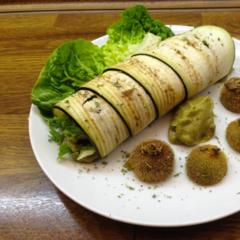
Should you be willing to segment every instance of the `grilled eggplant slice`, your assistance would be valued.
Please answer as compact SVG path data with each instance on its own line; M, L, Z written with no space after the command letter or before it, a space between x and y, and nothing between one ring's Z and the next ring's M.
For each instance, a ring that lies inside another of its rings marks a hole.
M194 37L198 39L211 51L214 56L216 62L217 70L216 81L221 79L227 75L232 69L233 64L235 59L235 46L233 40L231 36L225 29L215 26L209 26L201 26L196 28L190 33L188 34L193 34Z
M234 59L234 44L231 37L224 29L213 26L202 26L186 33L173 37L161 42L158 47L146 52L147 54L155 56L173 68L181 77L186 87L189 99L207 87L219 80L228 74L232 67Z
M137 83L137 82L127 75L119 71L109 70L99 77L91 81L84 85L84 89L89 89L95 92L101 96L109 102L125 121L130 130L132 135L135 135L156 119L156 115L157 116L154 104L151 99L142 86Z
M128 138L129 134L128 130L123 121L115 111L104 99L89 91L85 90L81 90L74 94L75 95L70 96L56 104L56 107L59 108L68 114L76 121L86 134L89 138L91 142L95 145L98 150L101 157L104 157L117 147L121 143Z
M151 96L154 102L157 107L159 116L161 116L168 112L174 107L185 99L185 91L183 83L179 77L169 66L155 58L151 56L145 55L136 55L125 61L114 66L115 69L121 70L127 73L133 77L137 81L142 85Z

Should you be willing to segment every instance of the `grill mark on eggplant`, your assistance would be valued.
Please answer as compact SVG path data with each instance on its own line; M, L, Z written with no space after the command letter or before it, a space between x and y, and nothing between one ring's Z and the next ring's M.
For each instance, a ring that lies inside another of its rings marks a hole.
M133 116L135 120L135 124L136 128L142 127L141 128L141 130L145 122L145 119L140 118L139 114L140 113L135 111L135 110L136 109L131 107L133 106L129 105L129 109L130 108L133 113L134 111L134 116ZM132 94L133 96L134 89L128 89L130 90L126 90L122 92L121 93L121 94L123 98L128 98L126 99L132 100ZM141 94L138 93L137 95L140 100L141 98ZM147 118L151 117L149 115L149 114L147 114ZM139 102L144 102L142 101L141 101ZM135 106L135 101L134 104ZM145 116L144 114L143 116Z
M145 113L144 111L144 116L146 116L146 117L142 123L141 121L141 131L145 126L147 122L147 125L156 119L156 111L154 108L154 112L155 118L150 122L149 123L149 119L151 119L151 111L147 110L149 111L146 111L146 107L144 107ZM145 105L145 102L142 94L137 94L139 98L139 99L143 106ZM154 105L152 102L153 106L154 106ZM144 89L143 90L144 92Z
M195 34L190 36L192 36L193 40L194 39L199 42L199 46L195 46L197 47L195 48L200 50L201 47L206 48L207 48L207 51L209 51L209 54L205 54L207 53L202 49L203 54L206 58L207 62L211 62L210 61L209 55L211 54L215 59L215 63L217 63L217 57L215 53L215 51L213 51L208 42L208 46L207 46L203 43L207 41L206 40L202 40ZM216 64L210 64L213 69L215 70L215 74L219 74L219 72L218 65Z
M143 84L139 81L130 73L128 71L129 66L133 66L136 67L138 62L140 62L136 59L131 58L126 62L120 64L127 67L127 70L121 67L116 69L122 72L127 75L134 80L143 88L144 92L146 91L149 95L148 96L150 97L152 104L153 102L154 110L154 114L158 119L158 109L154 100L151 93L150 95L150 93L147 88L145 88L144 84ZM147 108L144 105L145 104L143 99L142 98L141 94L137 94L141 100L145 110ZM148 111L146 114L147 114L147 121L151 116L152 114L153 113ZM146 68L147 69L150 67ZM142 68L141 69L142 71Z
M134 89L128 89L130 90L126 90L122 92L123 97L130 98L131 98L133 93Z
M82 91L78 91L71 100L72 103L71 110L75 116L79 117L84 116L84 121L88 124L87 129L89 132L89 135L90 133L94 133L93 135L96 142L99 146L99 151L101 158L102 156L100 150L104 150L105 148L105 144L103 143L105 140L106 139L102 140L102 135L97 134L96 136L95 132L97 131L92 132L91 130L89 131L90 127L91 124L96 125L95 123L91 116L88 114L91 112L86 111L86 109L82 105L83 99L85 96ZM78 108L78 104L80 104L80 108ZM96 126L95 129L99 130ZM91 96L91 93L90 94Z
M167 100L166 105L170 106L168 105L172 106L175 101L175 97L174 90L168 83L167 86L165 90L164 89L164 93L167 98Z
M114 139L117 145L119 143L120 139L124 138L123 137L122 134L123 136L123 132L125 132L125 129L121 128L121 130L118 125L117 127L117 123L116 118L114 118L111 114L111 120L113 123L113 124L116 134L114 137ZM123 121L123 126L127 129L128 133L129 136L129 132L124 122ZM116 111L113 107L113 111L115 111L116 113ZM110 132L109 134L111 135L112 133ZM119 114L116 115L119 117ZM121 117L120 118L122 121ZM110 106L111 108L111 105Z
M144 102L140 93L138 93L136 98L137 102L136 101L132 101L132 104L128 104L128 106L130 110L133 114L133 117L135 121L135 126L138 130L138 131L136 132L134 131L133 133L134 136L134 132L136 133L140 131L139 130L140 129L142 129L145 124L146 120L150 117L150 113L148 110L147 114L141 116L141 113L138 111L136 111L138 105L142 105ZM124 84L128 79L134 84L132 87L134 88L135 87L133 86L137 84L138 88L140 86L131 78L129 77L125 74L118 71L116 71L122 74L122 76L127 76L127 78L125 79L120 77L118 78L119 82L119 83ZM125 94L126 91L129 91L127 90L121 92L123 98L127 98L131 99L131 97L129 94ZM141 90L145 93L144 89L140 87ZM133 95L134 93L134 91L130 91L132 92ZM129 103L129 101L126 101L126 103ZM147 119L145 119L145 116L147 116ZM131 90L135 90L133 89L128 89ZM110 80L112 80L111 77ZM154 113L156 114L155 111ZM130 120L129 122L131 122Z
M114 110L121 119L126 127L128 131L128 134L131 136L133 136L132 132L126 121L122 115L114 105L106 98L101 94L99 93L95 90L91 88L87 87L83 87L85 86L81 87L80 89L89 91L99 96L105 100Z
M111 71L117 71L122 73L128 76L129 77L142 87L143 89L150 98L153 104L155 110L156 118L156 120L159 116L159 114L157 106L150 92L145 88L143 84L142 84L134 77L126 71L124 71L124 70L112 67L110 68L109 68L105 70L104 71L104 72Z
M215 58L215 62L218 63L218 58L214 50L212 49L210 44L209 44L210 43L205 40L207 39L201 39L201 37L199 37L195 32L193 35L194 39L195 38L202 42L205 47L207 46L203 43L206 42L208 43L208 46L207 48L211 51L212 54ZM216 69L218 75L219 73L218 64L216 64Z
M163 79L159 78L156 72L157 70L150 67L143 62L138 60L139 64L141 65L140 68L141 69L145 69L149 70L147 71L149 75L152 75L153 79L154 79L158 78L159 80L158 79L159 84L164 85L165 85L165 89L162 93L164 92L164 94L162 94L162 99L166 99L165 103L163 107L165 109L168 107L166 106L172 105L175 100L175 94L171 94L175 92L174 91L171 86L172 85L168 84L165 80L164 82Z
M123 131L122 132L123 129L122 128L120 129L121 128L117 127L117 123L115 118L111 116L111 121L113 122L115 130L116 130L116 134L114 140L115 138L116 143L119 143L119 140L123 137L121 135ZM115 111L114 108L113 110Z
M93 132L95 132L96 133L97 131L97 134L100 138L102 140L97 142L101 143L102 147L100 148L106 151L105 145L106 147L106 144L107 146L106 141L100 130L100 129L93 119L92 118L91 113L90 115L90 111L88 111L88 108L86 109L85 110L83 106L83 109L85 113L85 114L91 123L91 127L92 126L97 130ZM106 153L104 151L102 158Z
M200 89L203 87L199 85L201 81L202 84L202 79L201 77L196 71L194 67L186 55L185 56L181 50L181 46L176 41L172 41L171 44L172 44L176 47L172 47L172 45L168 46L171 49L182 59L187 66L188 70L190 70L189 73L191 77L191 80L195 80L191 82L194 84L196 84L197 88Z
M204 50L202 47L205 45L201 42L203 41L197 40L198 39L192 37L192 35L187 35L183 37L185 38L178 38L178 40L182 41L188 45L188 47L192 48L193 49L200 54L198 54L202 59L203 57L204 62L210 65L210 69L212 72L211 76L216 76L217 72L216 67L217 64L212 64L212 62L208 53L206 53L206 49ZM210 84L215 82L213 77L209 81ZM209 46L208 48L207 50L209 50Z
M150 67L141 61L139 60L135 57L134 59L134 57L132 58L133 64L138 64L139 71L142 72L143 75L147 74L148 75L152 76L153 79L157 77L156 74L157 73L154 73ZM161 114L157 109L158 115L159 117ZM153 102L157 105L155 102L155 101Z
M135 119L135 127L138 128L144 124L143 119L141 119L138 111L135 110L138 108L135 108L135 102L132 101L132 103L134 104L129 104L129 101L125 101L127 104L130 110L133 114L133 118ZM127 97L130 100L132 100L131 96L132 95L134 90L135 89L129 89L127 90L121 91L121 96L126 99ZM122 81L119 77L119 79L116 79L121 82ZM131 93L132 94L130 96L130 91ZM134 133L133 134L134 136Z
M156 75L156 71L155 71L150 67L143 62L141 61L137 58L136 59L137 55L135 58L133 57L128 61L128 65L131 65L138 66L138 69L144 76L145 74L150 76L154 79L158 78L157 73ZM158 115L157 117L161 115L162 115L158 110L157 105L154 100L152 96L152 99L153 101L156 106ZM161 97L162 95L161 99L165 99L164 98L161 91ZM167 83L162 81L161 82L161 83L165 85ZM143 84L139 81L142 86ZM160 82L161 81L159 79L158 82ZM165 105L162 107L165 108ZM156 91L155 94L156 96ZM152 90L154 90L153 88Z
M183 84L185 94L184 94L185 96L183 100L182 101L182 102L186 101L188 97L188 93L187 88L182 78L176 70L166 62L163 60L154 55L152 55L149 53L138 53L133 55L132 56L132 57L137 56L142 56L140 55L151 57L158 60L159 61L167 65L178 77L182 83L182 86Z

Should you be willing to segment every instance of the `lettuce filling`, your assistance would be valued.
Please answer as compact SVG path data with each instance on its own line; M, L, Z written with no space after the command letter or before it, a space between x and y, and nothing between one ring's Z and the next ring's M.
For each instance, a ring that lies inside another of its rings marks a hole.
M75 121L66 114L60 110L55 107L53 111L54 116L47 119L50 131L50 141L56 142L59 146L58 159L63 159L69 156L73 159L79 161L84 162L88 162L93 160L98 156L96 148L91 143L88 139L86 135Z

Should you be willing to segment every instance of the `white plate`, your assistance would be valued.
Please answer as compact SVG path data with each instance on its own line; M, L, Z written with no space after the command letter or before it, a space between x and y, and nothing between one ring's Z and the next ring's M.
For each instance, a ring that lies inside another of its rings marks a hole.
M185 158L191 150L190 148L172 145L176 158L175 174L180 173L179 176L170 178L167 182L155 185L151 185L145 184L137 180L131 172L123 173L121 171L124 160L122 151L126 151L130 152L136 145L144 140L154 138L161 139L167 141L167 131L171 115L169 114L163 118L156 121L152 125L136 136L128 140L120 146L103 161L108 163L104 165L102 160L90 165L79 164L72 161L57 162L57 145L48 141L49 135L47 126L41 117L36 107L32 106L30 111L29 122L29 130L32 147L37 160L43 171L58 189L80 205L94 212L109 218L124 222L141 225L150 226L168 227L192 225L212 221L240 211L240 156L229 147L225 138L226 124L240 116L239 115L231 113L222 106L219 101L219 93L222 83L218 83L205 91L200 95L209 95L214 98L215 106L214 111L216 115L216 134L218 138L213 138L210 143L218 145L227 153L229 160L229 170L227 175L221 183L213 187L204 188L194 185L186 176L184 170ZM235 39L236 49L236 58L232 75L240 75L240 42ZM180 33L189 29L189 27L183 26L171 26L175 33ZM100 46L106 41L107 37L105 36L93 41Z

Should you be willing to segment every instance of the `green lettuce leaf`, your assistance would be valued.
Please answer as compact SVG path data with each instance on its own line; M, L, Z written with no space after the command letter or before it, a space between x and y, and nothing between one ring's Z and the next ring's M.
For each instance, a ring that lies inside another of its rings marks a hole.
M102 48L104 55L104 59L107 66L113 65L123 60L132 54L136 49L138 44L140 44L144 37L148 33L152 33L157 36L161 37L161 41L173 35L171 29L166 26L161 22L157 20L152 19L147 10L144 6L140 5L135 6L127 9L122 13L122 19L108 28L107 32L109 39L105 45Z
M72 153L72 151L69 145L65 143L63 143L59 145L58 159L61 160L67 155L73 154Z
M77 39L79 40L70 41L65 43L59 47L52 53L43 69L40 74L37 82L34 87L32 91L32 102L44 113L50 113L54 104L72 94L82 85L102 72L105 67L105 65L102 52L100 48L90 42L83 39Z

